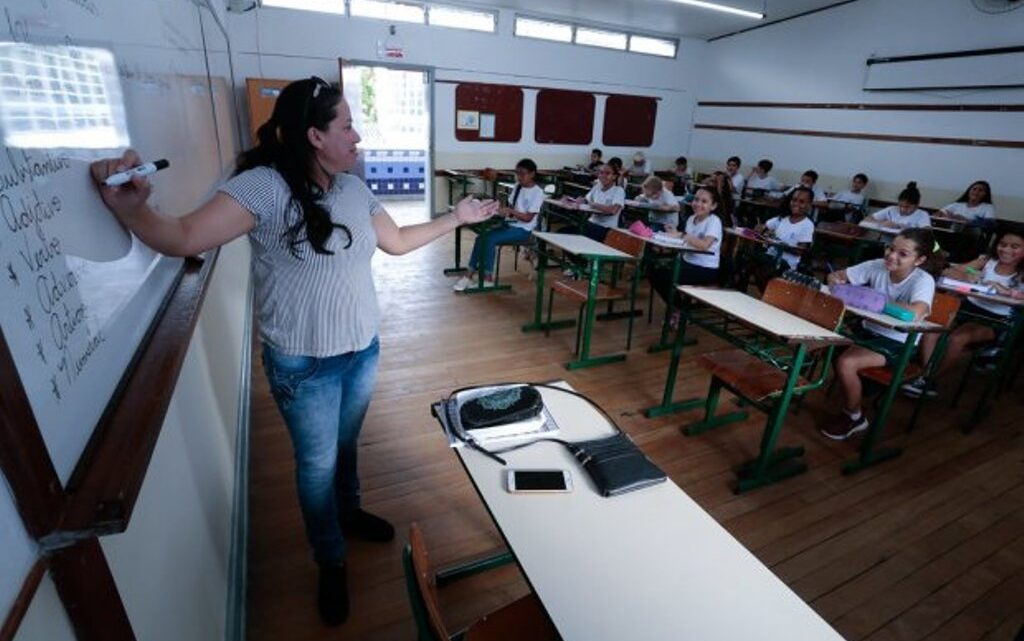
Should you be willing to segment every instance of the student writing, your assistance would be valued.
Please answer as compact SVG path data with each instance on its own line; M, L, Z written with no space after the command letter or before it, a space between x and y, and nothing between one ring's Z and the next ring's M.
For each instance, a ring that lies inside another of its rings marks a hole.
M919 208L921 197L920 191L917 189L916 182L911 181L898 195L898 205L890 206L870 215L869 219L889 228L897 229L918 228L926 228L931 226L931 219L927 212Z

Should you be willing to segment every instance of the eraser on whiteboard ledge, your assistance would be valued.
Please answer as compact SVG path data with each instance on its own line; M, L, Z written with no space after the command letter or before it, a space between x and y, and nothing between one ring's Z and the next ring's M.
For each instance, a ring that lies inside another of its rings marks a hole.
M912 311L894 304L892 303L887 303L883 309L884 314L895 318L902 321L911 321L915 320L915 313Z

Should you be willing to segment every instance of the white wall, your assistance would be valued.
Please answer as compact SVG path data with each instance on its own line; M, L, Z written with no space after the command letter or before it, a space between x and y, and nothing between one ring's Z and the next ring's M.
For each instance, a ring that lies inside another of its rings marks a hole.
M223 247L127 532L100 540L136 637L150 641L223 641L228 614L229 562L235 480L234 476L240 383L250 375L242 371L243 351L251 348L242 338L248 317L249 243L244 237ZM16 641L70 641L75 637L52 583L46 576L17 632Z
M973 103L1024 104L1023 89L908 92L863 92L867 57L1021 45L1024 32L1024 10L1002 15L989 15L976 11L968 0L864 0L708 44L708 81L696 89L696 100L795 102L968 104ZM690 150L702 169L724 164L724 158L734 154L743 157L745 168L765 156L773 159L781 178L795 179L805 168L816 168L824 187L843 188L853 172L864 171L872 178L871 195L892 200L908 180L918 180L926 205L942 205L956 198L971 181L984 178L991 182L1000 218L1024 219L1024 182L1020 178L1024 150L855 140L695 129ZM875 111L698 107L694 115L697 123L906 135L1024 140L1024 113Z
M514 11L501 10L496 34L397 23L398 35L405 47L405 63L435 68L437 80L461 80L654 96L660 98L654 145L645 151L657 167L671 168L671 160L688 149L693 97L688 85L701 66L706 42L684 39L675 60L513 37ZM228 16L229 33L236 56L236 78L299 79L315 73L329 79L338 79L337 60L377 61L377 41L387 38L388 22L301 11L267 8ZM589 145L539 145L533 141L534 90L525 96L523 137L520 143L469 143L454 140L454 84L436 83L434 96L435 124L435 168L486 167L511 167L522 156L533 157L542 169L586 161L592 146L604 147L600 141L603 98L599 98L595 139ZM606 148L606 155L632 156L633 148ZM435 203L444 195L438 192Z

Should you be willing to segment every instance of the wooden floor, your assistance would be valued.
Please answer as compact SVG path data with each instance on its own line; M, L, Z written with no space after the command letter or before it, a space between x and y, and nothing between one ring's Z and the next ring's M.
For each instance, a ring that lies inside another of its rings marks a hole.
M315 608L316 573L304 537L294 486L290 443L272 401L257 357L253 372L248 636L254 641L334 639L386 641L415 639L401 568L401 554L410 522L420 522L435 563L443 564L499 545L498 534L429 412L429 405L458 386L496 381L565 379L603 405L670 477L849 640L1012 640L1024 624L1024 448L1020 386L1002 397L1002 406L969 436L958 431L969 405L951 409L947 400L927 403L920 426L909 436L900 429L909 414L907 401L897 402L890 426L891 442L905 447L904 456L847 478L840 473L840 463L853 457L857 443L835 443L818 436L815 422L836 412L837 396L812 395L800 413L789 418L783 441L807 446L808 473L739 497L732 493L732 466L756 454L764 417L755 411L748 422L689 439L677 430L693 413L647 421L639 411L660 401L668 354L648 355L643 348L654 341L658 324L638 323L639 335L627 361L573 373L564 369L574 338L571 328L550 335L521 333L519 329L532 312L534 290L521 263L512 294L455 295L441 269L452 261L451 237L405 257L377 256L375 268L382 315L380 380L361 437L360 469L365 507L388 518L400 531L394 544L353 543L349 558L353 613L346 625L331 629L321 626ZM453 630L526 592L526 585L513 566L443 588L443 611ZM721 343L698 330L699 345L687 348L676 398L703 394L708 381L692 357ZM593 353L623 348L625 322L600 323ZM424 219L419 207L389 205L397 220L411 222ZM565 303L555 309L569 316L575 312ZM512 274L509 258L502 271Z

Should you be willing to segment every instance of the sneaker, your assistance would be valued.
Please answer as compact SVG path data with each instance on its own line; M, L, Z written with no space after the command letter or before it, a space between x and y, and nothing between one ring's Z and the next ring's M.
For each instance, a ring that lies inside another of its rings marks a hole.
M395 529L389 522L382 518L360 509L356 509L351 515L341 520L341 526L345 536L372 542L388 542L393 540L395 535Z
M343 563L338 565L328 564L319 565L318 600L318 607L320 615L325 624L329 626L336 626L345 622L349 615L349 602L346 567Z
M820 432L825 436L833 440L845 440L858 433L866 430L869 426L869 422L864 414L857 420L851 419L847 414L843 413L834 424L828 427L820 428Z
M911 398L919 398L923 394L929 398L933 398L937 396L937 390L933 387L929 388L926 381L923 377L919 377L902 385L901 389L904 395Z
M453 290L456 292L462 292L473 284L472 280L466 276L464 276L459 278L453 286Z

